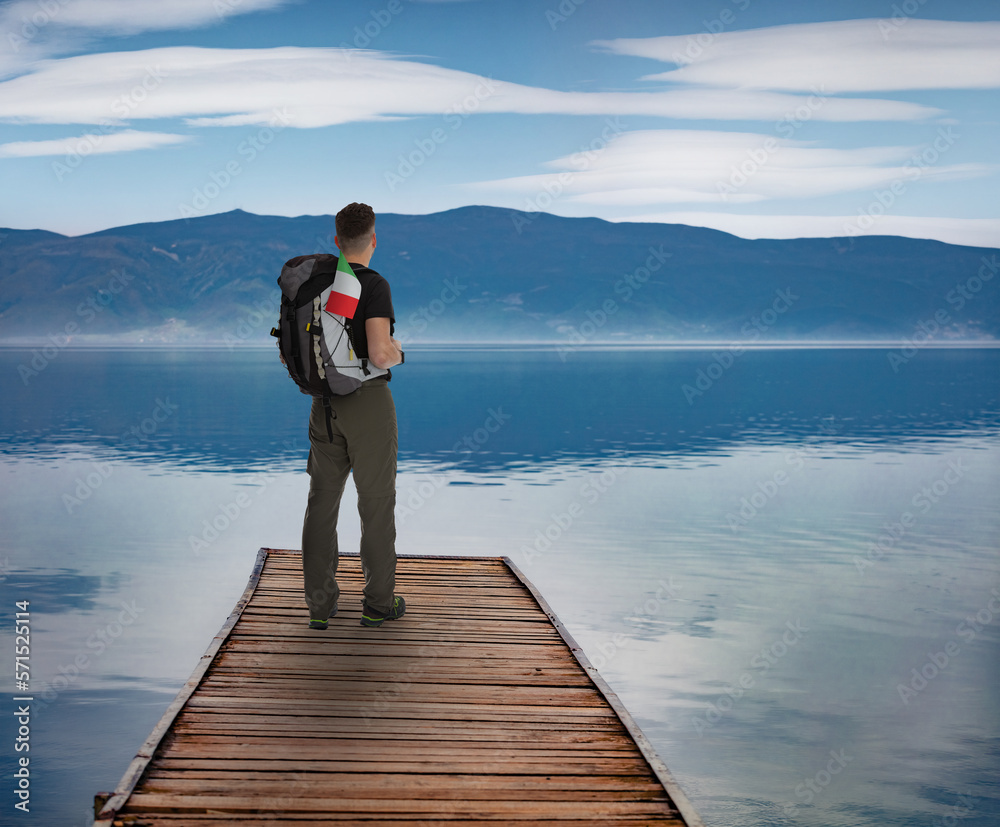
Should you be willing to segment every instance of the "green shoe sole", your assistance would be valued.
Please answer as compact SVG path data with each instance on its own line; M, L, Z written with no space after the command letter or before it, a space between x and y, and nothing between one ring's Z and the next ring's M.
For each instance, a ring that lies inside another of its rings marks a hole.
M381 626L385 620L396 620L403 616L406 610L405 600L397 595L394 599L393 607L387 615L370 615L366 613L370 610L365 606L362 613L360 624L366 627L373 628Z
M333 617L337 614L337 610L335 608L327 620L313 619L311 618L309 622L309 629L324 630L328 628L329 618Z

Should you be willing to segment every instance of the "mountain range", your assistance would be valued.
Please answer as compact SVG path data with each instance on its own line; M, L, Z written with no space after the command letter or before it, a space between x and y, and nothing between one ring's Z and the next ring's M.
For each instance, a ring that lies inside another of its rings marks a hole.
M710 229L655 223L619 223L475 206L427 215L380 214L376 227L378 245L371 265L391 282L397 335L405 344L525 342L577 345L614 343L897 342L994 342L1000 338L999 250L888 236L784 240L748 240ZM276 319L279 295L276 280L284 260L309 252L335 252L333 216L264 217L237 210L227 213L122 227L75 237L39 230L0 230L0 340L8 344L110 343L248 345L265 343Z

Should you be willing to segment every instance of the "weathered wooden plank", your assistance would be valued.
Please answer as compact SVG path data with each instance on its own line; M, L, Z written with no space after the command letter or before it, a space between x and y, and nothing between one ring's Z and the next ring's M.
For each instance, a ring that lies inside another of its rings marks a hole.
M301 669L310 674L336 674L342 672L356 676L359 672L380 673L403 673L410 677L419 674L468 673L470 677L493 672L515 678L523 672L528 677L536 678L547 675L588 677L570 656L536 661L536 665L510 659L467 658L458 663L452 660L438 660L412 655L391 658L374 656L342 659L312 653L304 654L275 655L265 660L256 655L230 650L219 656L211 668L212 672L230 671L237 672L242 669L272 670L277 669Z
M471 801L491 800L554 801L668 801L661 785L616 790L594 789L587 787L564 789L545 787L534 789L513 789L507 786L477 789L466 787L459 792L449 781L456 776L444 775L437 786L389 788L380 783L365 782L359 779L349 785L322 785L322 797L328 799L342 799L346 798L386 800L390 799L439 801L460 798ZM168 795L226 795L276 797L289 794L292 790L304 797L315 797L312 789L299 789L285 781L248 781L239 776L217 779L189 778L153 778L144 785L145 792Z
M233 634L226 643L224 651L240 651L261 654L327 654L334 657L379 656L383 657L414 656L439 659L462 659L475 657L543 661L549 657L567 662L567 656L562 646L554 641L549 644L525 644L513 646L490 642L484 642L480 644L428 642L405 643L394 637L374 637L369 641L357 641L342 644L335 639L320 637L325 633L315 632L314 637L305 639L279 640L249 639Z
M528 581L504 558L399 557L396 588L408 599L407 617L376 630L358 625L363 579L357 557L344 554L337 577L342 590L340 610L326 631L309 630L302 594L301 554L263 549L250 586L189 684L144 747L94 824L285 824L460 824L577 825L702 824L657 759L622 707Z
M545 731L535 730L519 732L507 728L499 729L464 728L460 730L446 731L438 727L418 729L396 727L379 731L357 728L348 729L330 724L324 720L312 718L302 723L287 723L276 728L270 719L260 719L256 722L244 720L220 723L189 723L178 719L174 726L174 733L180 735L207 735L232 736L236 734L260 736L321 739L340 743L356 738L363 733L365 743L371 746L373 741L393 741L387 747L398 748L398 742L409 740L425 740L440 744L456 742L465 743L489 743L516 744L524 749L571 748L589 749L593 747L632 749L633 743L628 736L618 733L595 733L581 732L576 729Z
M561 737L568 733L584 738L597 734L611 733L618 735L628 733L616 718L591 718L583 720L569 718L539 723L522 721L480 722L440 719L412 720L395 718L367 719L334 715L318 717L306 710L302 715L290 715L274 714L255 709L235 712L231 709L186 709L176 722L175 726L181 726L188 722L234 721L236 725L251 728L256 726L327 727L346 734L363 731L367 737L378 737L378 733L403 736L409 733L425 734L429 737L451 738L457 735L470 735L476 733L509 734L511 738L534 738Z
M530 685L537 687L561 687L566 686L587 687L585 676L534 672L529 668L515 668L504 674L498 669L482 669L480 674L472 674L444 669L414 672L405 676L405 683L439 683L445 681L451 684L478 684L498 686ZM313 674L304 673L304 666L289 669L271 668L219 669L213 675L213 685L222 685L227 680L239 682L240 672L249 679L264 680L281 675L298 678L327 681L355 679L359 677L369 677L372 683L385 682L397 683L401 680L373 670L326 669Z
M317 789L331 791L340 790L349 791L364 786L376 786L386 797L416 797L421 791L435 796L439 790L451 791L456 795L509 791L518 795L529 793L533 796L548 792L615 791L662 792L662 786L647 773L632 776L578 775L567 774L554 776L522 775L486 775L411 773L400 774L382 773L374 777L368 772L334 772L312 771L307 776L275 771L249 771L237 772L223 769L181 770L153 767L147 777L153 788L161 783L212 784L226 785L233 783L286 785L299 783L305 778L316 781Z
M312 827L398 827L401 823L409 827L436 827L444 823L451 827L480 827L484 824L516 823L517 827L549 827L553 822L548 819L539 820L531 818L513 820L505 817L490 820L480 816L473 819L436 817L408 816L404 814L395 814L388 819L374 818L338 818L331 820L323 816L300 815L295 818L294 823ZM157 824L195 824L201 827L232 827L234 821L230 819L220 821L216 815L185 814L158 814L156 818ZM291 822L284 816L277 816L271 811L258 814L241 814L238 822L269 827L286 827ZM646 817L634 818L630 816L616 817L604 816L599 823L619 827L648 827L652 823L683 824L679 821L669 821L658 819L653 823ZM561 827L594 827L595 820L560 819L557 823ZM148 827L149 821L141 816L137 821L114 820L115 827L126 827L131 824Z
M406 756L408 760L421 760L432 757L444 760L474 761L480 759L491 761L510 756L532 761L562 759L567 761L609 759L616 761L623 757L634 757L634 745L628 742L616 745L583 744L555 746L498 741L458 741L445 744L429 741L397 739L390 745L395 754ZM175 757L187 754L202 757L226 757L232 754L245 756L266 755L269 759L314 758L323 761L330 753L331 744L324 738L253 734L235 734L214 735L175 733L174 738L163 754ZM336 739L335 744L337 757L343 759L380 760L385 748L373 755L372 742L366 739Z
M391 718L470 721L528 721L541 722L567 720L584 721L595 719L615 720L614 710L601 707L569 707L492 704L467 704L440 702L421 703L397 701L390 697L358 702L339 701L335 702L304 700L297 702L298 708L305 712L327 712L331 714L350 715L367 719L380 719ZM276 697L235 697L222 694L212 695L206 693L187 701L190 708L243 709L253 708L286 711L296 706L296 702Z
M483 615L476 613L449 613L454 615L426 610L411 598L407 603L414 608L420 607L422 614L411 619L406 631L432 632L436 634L471 631L500 636L523 635L542 635L547 638L559 636L552 627L537 616L529 619L505 617L493 612ZM240 634L251 635L255 633L270 637L290 632L299 633L310 630L303 628L301 620L305 610L301 607L295 615L257 614L245 615ZM360 620L361 606L354 611L344 610L330 621L340 633L353 633L357 636L374 632L348 620ZM439 624L446 621L448 625L443 627Z
M547 776L588 774L633 776L648 771L648 766L641 757L619 760L613 764L606 760L586 762L578 761L572 764L562 761L496 760L490 761L484 760L471 763L455 760L429 760L417 762L402 760L390 760L374 755L370 761L341 761L327 757L322 762L323 770L330 772L351 772L366 768L369 772L390 773L436 773L514 775L534 774ZM235 772L277 770L293 773L310 773L316 769L316 761L305 759L272 759L265 757L254 759L243 756L229 757L173 757L168 755L157 759L157 767L177 769L218 769L223 766Z
M435 815L484 816L515 818L520 816L558 818L598 818L617 815L671 814L670 804L665 794L658 800L606 801L510 800L471 801L463 799L446 800L371 798L354 798L287 796L182 795L135 792L132 802L136 808L151 814L162 812L206 812L239 814L262 809L290 814L303 813L317 813L327 816L339 814L354 815L366 813L381 814L397 813Z
M396 680L362 681L344 679L334 680L295 676L286 676L281 680L279 688L275 689L273 679L266 677L257 678L248 676L242 680L227 679L217 676L205 680L201 687L206 695L225 694L235 696L266 697L274 691L281 699L309 702L313 700L348 700L361 699L363 703L380 699L389 691L410 703L435 702L474 704L489 704L605 708L600 694L590 687L492 685L413 682L405 677Z

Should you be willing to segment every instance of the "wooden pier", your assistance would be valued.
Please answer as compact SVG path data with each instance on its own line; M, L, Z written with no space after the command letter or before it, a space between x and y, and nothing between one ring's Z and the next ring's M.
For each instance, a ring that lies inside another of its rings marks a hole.
M341 555L339 612L324 631L310 630L302 595L301 552L261 549L246 591L189 679L126 771L114 793L97 795L95 825L342 825L502 824L579 826L668 824L701 827L702 823L626 710L531 584L508 558L398 557L396 591L408 600L405 617L372 630L359 625L363 577L357 555Z

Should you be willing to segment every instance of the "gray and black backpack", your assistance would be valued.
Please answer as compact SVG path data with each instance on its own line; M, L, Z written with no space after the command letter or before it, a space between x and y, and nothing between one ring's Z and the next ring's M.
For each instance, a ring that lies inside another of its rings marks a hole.
M354 345L352 317L332 312L328 308L339 307L335 296L331 299L338 276L338 257L330 254L317 254L294 258L284 264L278 282L282 291L279 324L270 333L278 339L279 350L290 375L303 393L326 399L352 393L365 381L389 373L357 355ZM361 291L358 283L356 299Z

